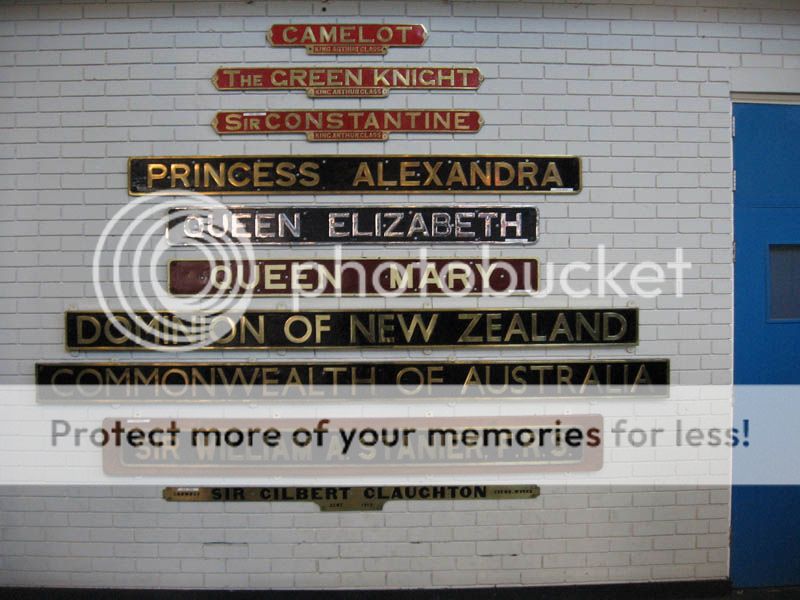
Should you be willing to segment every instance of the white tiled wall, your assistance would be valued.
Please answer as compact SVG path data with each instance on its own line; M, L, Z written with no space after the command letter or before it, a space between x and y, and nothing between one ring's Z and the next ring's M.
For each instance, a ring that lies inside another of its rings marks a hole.
M540 243L505 253L555 261L595 260L598 243L606 245L610 260L671 260L678 245L693 264L684 296L635 301L642 308L639 356L671 357L674 383L730 384L732 355L730 71L738 67L800 69L800 9L794 1L554 2L423 1L191 2L4 2L0 8L0 153L0 283L0 374L3 382L30 383L35 360L104 359L104 355L69 356L63 348L62 314L65 308L95 308L88 264L103 223L126 202L126 159L135 155L258 153L510 153L577 154L584 158L584 192L572 197L532 197L542 216ZM0 583L103 586L388 587L600 582L717 578L727 576L728 492L721 490L545 488L538 501L390 503L383 513L319 514L312 504L199 505L163 503L156 488L3 488ZM221 138L208 125L219 108L461 107L480 109L487 124L477 136L395 136L385 144L311 144L296 136ZM301 93L218 93L210 75L220 65L318 64L337 60L350 63L374 62L478 65L487 78L479 92L395 92L379 100L310 100ZM424 22L431 34L424 48L391 50L386 57L308 57L303 49L272 49L263 37L270 24L289 20ZM465 350L459 358L588 357L586 349L536 350L529 352ZM453 352L382 351L369 357L444 358ZM503 197L448 198L416 197L418 202L503 203ZM363 199L293 197L284 204L351 202ZM263 353L256 358L309 360L308 353ZM435 299L432 306L480 306L484 301ZM319 358L365 358L361 353L317 352ZM505 306L536 305L530 299L510 298ZM625 350L607 349L594 355L627 357ZM472 250L453 247L440 253L466 255ZM547 299L550 306L567 305L566 297ZM216 353L205 358L242 358L234 353ZM319 300L313 307L334 307L337 301ZM397 196L369 202L403 203ZM236 203L265 203L253 196Z

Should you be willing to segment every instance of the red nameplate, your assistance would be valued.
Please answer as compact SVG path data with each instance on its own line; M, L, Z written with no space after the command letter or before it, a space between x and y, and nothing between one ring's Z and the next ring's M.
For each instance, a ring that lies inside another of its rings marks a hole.
M353 141L372 140L385 141L392 132L402 133L419 132L448 133L473 133L478 131L483 123L480 113L470 110L402 110L286 110L259 112L226 111L217 113L212 125L219 134L305 133L309 141Z
M266 35L271 45L277 47L305 47L308 53L314 55L358 54L361 55L386 54L389 47L419 47L425 43L428 33L423 25L389 24L274 24Z
M220 90L305 90L310 97L384 97L390 89L461 90L473 90L478 88L483 80L483 76L477 68L448 66L398 67L370 67L363 66L345 67L219 67L211 81Z

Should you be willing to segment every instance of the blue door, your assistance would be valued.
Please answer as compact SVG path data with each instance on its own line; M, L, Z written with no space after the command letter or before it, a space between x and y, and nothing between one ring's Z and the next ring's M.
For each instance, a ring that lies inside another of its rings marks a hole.
M734 236L736 241L734 301L734 384L800 384L800 105L735 103L733 112L735 120L734 157L736 184L734 195ZM734 587L754 587L800 585L800 486L754 486L734 485L732 502L731 576ZM734 421L750 418L753 428L758 427L758 404L748 403L751 414L745 416L737 402ZM734 484L737 471L736 453L759 452L756 443L748 449L738 448L734 453ZM758 457L762 465L769 465L769 455ZM800 464L800 456L793 458Z

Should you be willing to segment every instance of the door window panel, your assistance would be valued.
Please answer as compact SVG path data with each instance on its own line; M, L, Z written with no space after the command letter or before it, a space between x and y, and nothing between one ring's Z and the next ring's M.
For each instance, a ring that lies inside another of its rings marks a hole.
M800 319L800 245L785 245L770 245L769 250L770 285L770 304L769 309L770 319Z

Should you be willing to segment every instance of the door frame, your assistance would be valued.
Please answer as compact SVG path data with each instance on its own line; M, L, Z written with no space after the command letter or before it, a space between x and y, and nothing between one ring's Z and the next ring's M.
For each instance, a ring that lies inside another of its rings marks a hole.
M797 91L793 93L756 91L731 92L731 169L734 167L734 152L736 127L734 109L734 104L775 104L795 106L800 106L800 79L797 79ZM733 522L734 505L743 506L743 510L755 506L754 501L756 490L742 489L738 490L732 485L729 510L729 578L736 585L736 575L733 570L734 539ZM735 175L732 171L731 211L733 240L733 261L735 264L735 254L737 239L736 214L737 213ZM734 263L732 271L733 285L732 309L734 328L732 332L733 368L736 369L736 338L735 333L736 313L735 286L736 268ZM762 283L764 287L763 291L766 300L765 307L769 307L769 298L770 290L769 273L765 271ZM768 242L764 249L768 257L770 247L784 243L797 244L796 240L787 241L779 238ZM769 315L763 317L769 322ZM798 322L795 318L790 322ZM741 526L738 531L742 533ZM734 372L734 382L736 376Z

